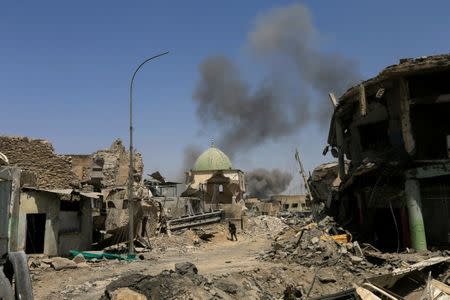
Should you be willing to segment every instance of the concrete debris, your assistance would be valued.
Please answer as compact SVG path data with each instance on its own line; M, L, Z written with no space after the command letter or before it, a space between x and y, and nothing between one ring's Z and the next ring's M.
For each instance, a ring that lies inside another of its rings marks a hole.
M362 248L357 241L341 241L332 237L329 232L339 233L339 229L331 217L327 217L317 223L309 219L303 219L303 222L298 222L295 227L290 227L278 234L274 239L271 249L261 254L260 259L267 261L273 261L281 263L294 263L319 270L315 273L310 289L314 290L318 284L339 284L343 287L351 288L348 283L359 282L367 277L371 284L387 288L394 286L397 281L408 274L418 271L444 264L450 260L447 252L399 253L383 253L364 243ZM424 289L425 281L416 288ZM369 293L375 292L369 288Z
M77 268L77 263L69 259L61 257L56 257L52 258L51 266L57 271L67 269L73 269Z
M181 274L170 270L166 270L155 276L135 274L122 277L108 285L102 298L104 300L112 298L116 290L126 287L144 295L150 299L264 299L272 299L273 290L274 286L269 281L278 282L277 285L282 286L281 281L277 281L270 272L265 273L264 279L257 274L253 274L245 272L241 272L233 275L226 273L222 275L215 275L211 277L190 273ZM301 294L301 287L296 288L294 286L291 290L294 296ZM197 268L192 263L191 267Z
M195 265L189 262L185 262L183 263L179 263L175 264L175 270L178 274L183 275L189 274L193 275L198 274L198 270Z
M350 238L344 241L332 239L333 234L340 236L342 231L330 217L316 222L310 217L289 219L260 216L249 219L249 226L244 230L238 229L239 242L232 243L227 238L227 224L213 224L193 230L181 230L169 236L165 235L149 238L152 248L140 254L143 260L131 262L100 259L74 265L78 270L66 271L86 276L81 267L87 267L96 274L105 273L92 281L83 280L76 285L69 284L53 295L55 299L78 297L87 291L91 294L106 289L102 299L116 299L117 295L143 296L152 299L316 299L340 299L349 295L355 299L384 299L379 290L394 295L406 290L405 284L413 279L419 282L412 288L422 294L427 282L418 280L417 273L425 278L428 271L432 271L433 279L446 285L447 279L449 253L445 251L417 253L413 251L402 253L383 253L367 244L357 243ZM50 267L55 259L33 257L30 261L34 278L54 278ZM174 263L174 270L164 270L168 262ZM247 248L255 242L265 248ZM188 258L180 262L180 256ZM43 265L50 269L46 272ZM409 290L401 295L409 294Z
M147 298L146 296L140 293L134 291L128 288L120 288L111 293L111 300L146 300Z
M71 260L77 264L85 263L86 261L86 260L82 254L81 253L77 255Z
M353 264L361 264L359 263L363 262L363 258L356 256L352 255L351 254L350 259Z
M248 220L248 227L247 231L252 234L261 235L265 235L276 236L289 226L283 222L282 219L276 217L263 215L261 216L253 217Z

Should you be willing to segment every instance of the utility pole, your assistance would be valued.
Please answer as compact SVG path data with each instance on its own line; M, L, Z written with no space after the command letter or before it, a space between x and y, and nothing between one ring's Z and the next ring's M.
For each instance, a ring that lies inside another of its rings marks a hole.
M151 57L143 61L135 70L132 76L130 84L129 97L129 139L130 143L129 150L129 169L127 191L128 189L128 207L129 219L128 234L129 242L128 253L130 256L134 254L134 198L133 194L134 168L133 155L134 157L133 140L133 134L132 111L132 106L133 86L134 80L137 73L144 64L154 59L167 54L170 53L167 51Z

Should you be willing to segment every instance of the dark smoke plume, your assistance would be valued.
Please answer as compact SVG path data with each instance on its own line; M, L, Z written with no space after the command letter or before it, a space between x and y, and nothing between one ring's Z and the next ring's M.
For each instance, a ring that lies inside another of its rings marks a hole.
M192 169L195 162L202 152L202 151L203 150L196 146L192 145L189 145L184 148L183 159L183 163L182 172L179 176L178 180L183 183L185 179L185 173L183 172L186 172Z
M260 145L267 141L290 135L299 130L308 122L314 121L326 126L329 122L331 106L326 93L332 91L338 94L359 78L355 63L338 54L326 53L321 50L318 42L320 35L313 25L309 10L300 3L286 7L275 9L257 18L248 36L246 45L250 53L269 70L269 74L261 84L255 88L250 88L247 80L242 77L238 67L225 57L219 56L208 58L200 65L200 79L192 96L197 105L197 114L202 123L210 127L215 126L219 132L218 145L232 155Z
M266 199L273 195L279 194L286 190L290 183L292 179L292 175L288 173L281 171L277 169L270 171L263 169L257 169L253 171L246 174L246 179L248 186L247 194L248 193L250 197L257 197L261 199Z

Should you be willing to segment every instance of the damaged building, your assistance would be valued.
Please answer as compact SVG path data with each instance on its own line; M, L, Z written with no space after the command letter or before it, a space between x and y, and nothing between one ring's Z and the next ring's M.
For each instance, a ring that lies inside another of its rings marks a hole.
M101 212L94 217L94 236L101 246L122 242L128 239L128 208L129 202L127 188L129 177L129 153L125 148L121 140L117 138L109 148L97 151L92 154L85 155L75 154L67 155L71 160L72 171L76 175L82 186L83 190L101 193L103 200L103 204ZM148 188L144 184L142 179L144 167L141 154L135 150L133 164L133 191L135 206L135 225L134 232L139 236L150 236L156 233L158 207L154 202L150 200Z
M284 214L288 213L292 213L300 215L307 214L310 210L310 200L304 195L272 195L270 199L272 203L275 201L280 203L280 212Z
M205 202L212 205L236 203L244 199L244 194L246 190L245 179L244 172L238 169L234 169L228 156L213 144L210 148L203 152L196 160L192 169L186 173L186 184L189 188L183 194L187 196L195 194L195 192L200 191Z
M448 247L450 243L450 118L450 55L438 55L413 59L401 59L399 64L387 67L377 76L349 89L336 101L331 93L330 97L335 107L331 123L326 151L331 148L332 155L338 158L338 165L328 166L327 170L316 169L312 181L317 184L320 178L326 178L332 186L327 196L315 189L315 199L325 203L329 212L354 233L357 239L369 241L381 249L392 250L409 247L419 250L424 250L436 247ZM330 173L336 173L338 178L328 178Z
M19 196L13 199L14 213L11 218L10 247L12 251L24 251L28 253L41 253L49 255L67 255L71 249L90 249L92 243L93 211L101 206L101 196L97 193L79 191L79 182L71 170L71 162L67 157L55 154L52 145L45 140L31 139L24 137L14 137L0 136L0 149L9 166L17 170L17 183L13 186Z
M11 166L20 169L20 186L19 209L13 222L16 234L10 239L14 249L23 250L27 253L41 253L49 255L68 255L70 250L88 250L94 246L99 247L113 243L118 243L128 239L128 197L127 190L129 163L129 154L120 140L115 140L109 148L90 154L77 154L63 155L55 154L53 147L48 141L23 137L0 136L0 150L7 158ZM143 165L141 155L135 152L133 190L135 206L135 232L137 236L147 236L155 234L157 225L157 214L159 210L156 204L149 199L149 192L142 182Z

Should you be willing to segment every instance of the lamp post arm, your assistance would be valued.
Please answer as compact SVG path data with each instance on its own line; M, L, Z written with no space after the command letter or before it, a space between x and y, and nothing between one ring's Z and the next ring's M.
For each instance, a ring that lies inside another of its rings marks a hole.
M129 143L130 141L129 150L129 163L128 186L128 203L129 221L128 236L129 241L128 254L130 255L134 255L134 243L133 245L134 237L134 213L133 190L133 172L134 168L133 155L133 135L132 108L133 86L135 77L137 73L143 65L152 60L169 53L168 51L167 51L151 57L143 61L135 70L133 74L130 82L129 99Z

